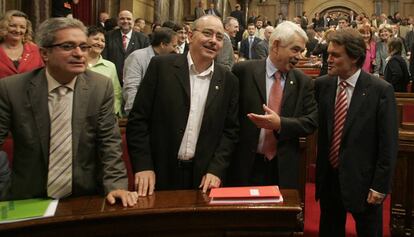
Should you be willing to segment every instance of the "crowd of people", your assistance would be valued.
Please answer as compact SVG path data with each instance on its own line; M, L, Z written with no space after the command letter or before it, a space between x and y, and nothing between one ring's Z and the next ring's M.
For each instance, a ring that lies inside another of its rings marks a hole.
M7 11L0 21L0 145L11 131L14 142L14 160L11 174L0 158L0 178L0 193L0 199L19 199L45 196L56 198L104 193L112 205L118 197L126 207L135 205L139 196L153 195L154 190L185 189L200 189L204 192L218 186L278 185L283 188L299 188L299 138L313 133L318 127L317 197L321 202L321 236L343 236L346 212L353 214L359 235L382 236L382 202L390 190L390 183L396 159L398 132L394 91L405 92L413 70L414 18L401 18L398 13L390 18L350 14L328 13L308 21L306 13L289 21L281 14L274 27L265 17L253 16L244 23L241 7L237 3L233 12L223 20L213 3L208 10L195 8L197 19L191 24L180 24L170 21L154 23L149 33L144 18L135 18L129 10L120 11L115 22L103 11L96 25L86 27L78 20L68 17L51 18L40 24L34 42L31 24L26 14L16 10ZM128 117L126 137L135 180L135 191L127 191L126 169L121 159L121 137L116 117ZM320 59L321 77L314 81L294 66L307 57Z

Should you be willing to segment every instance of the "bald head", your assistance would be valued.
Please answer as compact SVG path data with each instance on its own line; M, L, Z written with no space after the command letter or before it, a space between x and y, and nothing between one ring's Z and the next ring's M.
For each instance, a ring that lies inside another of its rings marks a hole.
M133 20L134 22L133 16L131 12L127 10L122 10L118 15L118 25L123 33L128 33L131 29L132 31L133 24Z

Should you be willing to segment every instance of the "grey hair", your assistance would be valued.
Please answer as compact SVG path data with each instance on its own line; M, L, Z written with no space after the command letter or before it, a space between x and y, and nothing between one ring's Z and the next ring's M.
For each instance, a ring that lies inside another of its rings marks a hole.
M235 18L230 16L228 17L226 17L223 22L223 23L225 27L229 25L231 24L229 23L233 20L234 20L238 22L239 21Z
M67 18L61 17L57 18L50 18L41 23L38 28L36 35L36 42L40 48L45 48L53 44L55 40L55 38L56 32L62 30L70 28L74 28L82 30L85 34L86 37L87 33L87 29L82 22L76 19Z
M306 33L301 27L294 23L289 21L284 21L277 26L271 35L269 41L269 49L271 49L274 42L276 40L280 41L282 45L284 45L288 43L295 35L299 35L302 38L307 42L308 40Z

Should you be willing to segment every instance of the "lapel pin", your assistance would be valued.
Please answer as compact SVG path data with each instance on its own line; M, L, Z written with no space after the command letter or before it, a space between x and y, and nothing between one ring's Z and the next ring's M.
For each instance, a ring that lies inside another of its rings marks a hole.
M288 82L292 85L294 84L293 81Z
M215 86L215 89L218 90L219 90L219 86Z

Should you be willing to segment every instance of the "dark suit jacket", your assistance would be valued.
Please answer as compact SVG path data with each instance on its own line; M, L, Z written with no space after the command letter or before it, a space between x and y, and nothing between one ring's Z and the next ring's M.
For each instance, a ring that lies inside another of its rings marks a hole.
M122 35L120 29L119 29L108 32L105 36L106 40L106 46L102 53L103 58L107 59L115 64L118 76L121 86L123 85L123 71L124 63L125 59L129 56L129 54L138 49L147 47L150 43L148 38L143 33L139 32L132 32L132 35L126 51L124 49L122 43Z
M261 41L254 45L252 49L254 52L254 59L263 59L267 58L267 57L269 53L269 41L265 40L261 40ZM253 52L252 53L253 55Z
M299 137L308 135L316 129L317 125L317 106L314 97L314 93L312 81L299 70L293 69L287 75L282 101L281 112L281 126L280 133L274 134L278 137L277 152L277 156L279 168L279 185L284 188L298 188L299 166L300 153L299 152ZM237 148L229 170L229 185L249 185L248 181L252 170L257 149L260 131L256 126L246 115L249 113L264 114L262 105L266 103L266 60L252 60L233 65L233 72L239 79L240 91L239 112L240 124L240 141Z
M342 200L346 209L352 212L361 212L367 207L366 200L370 188L378 192L385 194L389 193L397 154L398 133L396 105L394 92L392 86L386 82L362 71L353 92L351 103L347 113L339 154L339 164L338 173ZM328 159L333 130L334 108L337 86L337 77L332 78L327 75L317 79L315 84L316 96L319 106L318 153L316 167L316 198L318 199L322 194L327 181L330 164Z
M394 87L394 91L397 92L407 92L407 86L410 79L410 76L408 70L407 65L405 61L402 57L401 55L393 55L390 59L386 65L384 73L384 79L388 82Z
M128 149L132 163L134 172L149 170L154 170L156 174L156 190L174 189L171 183L175 176L174 169L177 163L177 155L186 127L190 106L190 90L189 71L187 59L187 54L182 55L169 55L152 58L145 76L140 86L132 109L130 113L127 128L127 135ZM214 71L210 85L194 158L194 179L195 189L200 184L202 176L210 172L218 177L223 178L238 139L238 85L237 78L229 71L219 64L215 64Z
M215 9L212 9L215 15L220 18L222 17L221 13L218 11L220 10L218 10L214 8ZM210 14L210 10L212 10L210 8L205 10L205 14Z
M254 49L256 44L258 44L261 40L260 38L256 37L255 36L252 44L251 55L252 53L252 58L249 58L249 38L246 38L241 41L240 50L240 56L241 56L247 59L253 59L257 58L256 53Z
M73 103L72 126L73 165L72 196L99 194L121 188L127 189L127 178L124 164L121 158L121 139L118 125L113 110L113 90L112 83L109 79L91 71L78 75L75 87ZM48 105L48 90L45 69L42 68L28 73L17 75L0 80L0 144L3 144L5 138L11 131L14 142L14 152L11 185L6 190L6 199L22 199L47 196L47 186L50 128L50 119Z
M7 155L4 151L0 151L0 194L8 184L10 179L10 173L9 164L8 160Z

